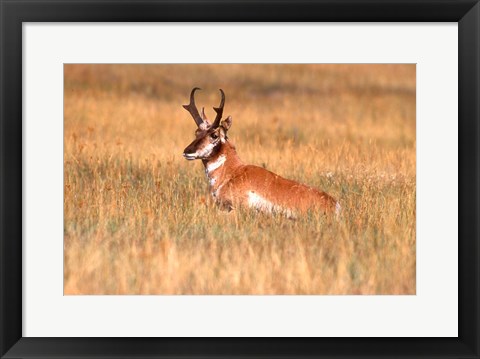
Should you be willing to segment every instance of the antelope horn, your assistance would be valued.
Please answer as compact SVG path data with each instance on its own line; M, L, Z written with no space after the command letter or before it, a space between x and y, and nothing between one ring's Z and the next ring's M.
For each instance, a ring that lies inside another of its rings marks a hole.
M201 116L203 120L203 121L208 123L208 119L205 113L205 110L203 106L201 112Z
M194 120L198 127L200 127L203 123L204 122L199 113L197 108L196 107L194 98L194 94L196 90L200 90L200 88L196 87L192 89L190 96L190 103L187 105L183 105L183 106L190 114Z
M225 100L225 95L222 89L219 89L221 93L221 100L220 104L218 108L213 108L217 114L213 123L212 126L214 128L218 127L221 119L223 115L223 111Z

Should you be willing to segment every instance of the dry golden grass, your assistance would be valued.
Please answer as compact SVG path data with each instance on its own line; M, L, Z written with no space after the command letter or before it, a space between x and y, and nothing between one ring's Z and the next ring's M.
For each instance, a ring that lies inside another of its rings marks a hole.
M65 65L64 240L64 294L416 294L416 218L415 65ZM197 104L206 106L208 114L213 117L212 107L219 103L218 88L224 88L227 98L224 114L233 116L233 125L229 135L243 161L261 165L280 175L318 187L339 199L344 210L339 221L312 215L293 221L277 216L271 217L244 210L225 213L210 202L202 163L185 161L180 154L193 139L195 124L180 104L187 103L190 90L195 85L205 89L197 94Z

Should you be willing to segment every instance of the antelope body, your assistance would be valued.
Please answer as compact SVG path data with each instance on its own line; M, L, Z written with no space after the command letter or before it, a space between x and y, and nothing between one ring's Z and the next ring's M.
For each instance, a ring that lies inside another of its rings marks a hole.
M194 92L200 88L194 88L190 95L190 104L183 106L192 116L198 127L195 133L195 140L185 148L183 155L187 160L201 159L204 165L210 191L217 204L226 209L230 210L240 206L252 208L265 213L280 213L289 217L293 217L311 210L325 213L340 212L340 205L336 200L326 193L309 186L281 177L261 167L243 163L238 156L234 146L227 137L227 133L232 124L231 115L222 120L225 97L224 92L220 88L221 96L221 102L219 108L214 108L216 115L214 122L210 123L202 108L202 116L197 110L194 99Z

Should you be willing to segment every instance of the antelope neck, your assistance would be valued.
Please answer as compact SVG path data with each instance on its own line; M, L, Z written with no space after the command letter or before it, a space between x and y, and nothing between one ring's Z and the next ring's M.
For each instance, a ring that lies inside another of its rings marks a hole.
M241 163L235 150L232 145L225 141L220 150L212 158L203 161L205 168L206 175L210 178L214 177L218 177L217 171L222 172L221 170L226 166L230 169L237 166Z
M219 168L223 166L226 161L226 156L224 155L218 155L214 160L210 160L206 165L206 170L209 175L216 171Z

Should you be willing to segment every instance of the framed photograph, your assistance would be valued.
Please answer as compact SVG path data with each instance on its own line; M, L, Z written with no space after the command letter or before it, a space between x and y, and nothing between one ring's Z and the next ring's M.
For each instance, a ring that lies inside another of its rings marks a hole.
M203 357L207 356L276 357L330 356L479 357L479 245L478 226L479 42L480 6L477 1L289 2L118 1L20 2L2 0L1 62L1 286L0 357Z

